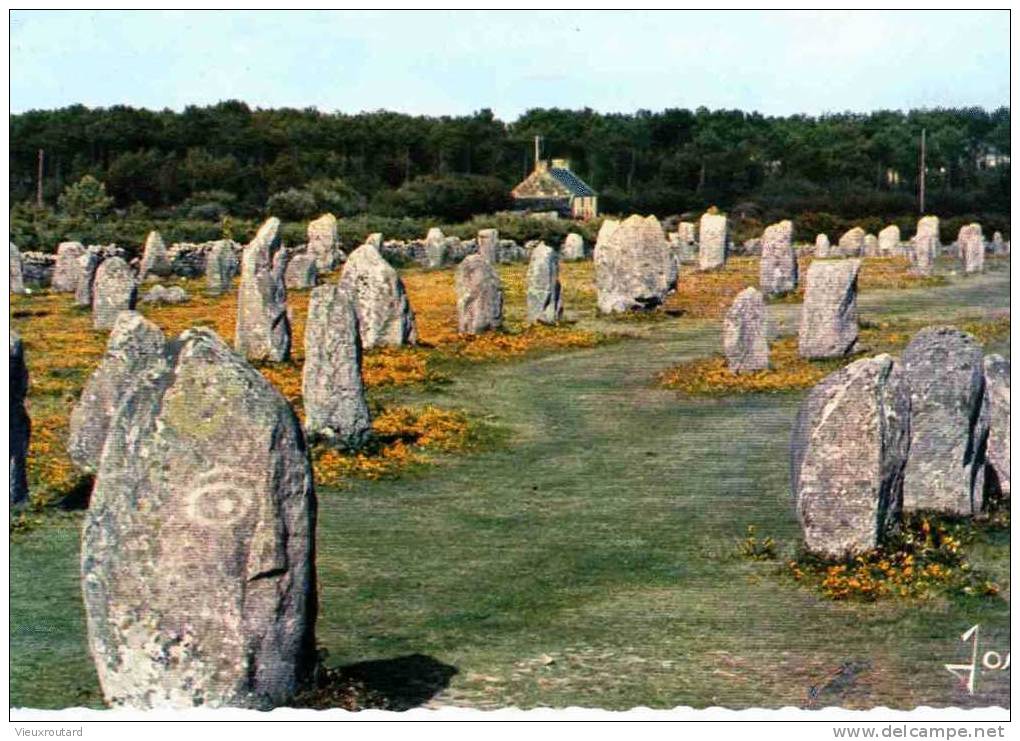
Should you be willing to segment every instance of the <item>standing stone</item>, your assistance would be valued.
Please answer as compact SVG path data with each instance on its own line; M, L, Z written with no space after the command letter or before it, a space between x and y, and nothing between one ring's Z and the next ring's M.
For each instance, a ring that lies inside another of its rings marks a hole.
M896 225L889 225L881 230L878 235L878 251L881 256L885 257L894 255L898 251L901 239L900 228Z
M364 244L352 252L348 258L339 281L354 299L362 345L365 350L383 346L399 346L416 344L418 340L415 317L409 303L404 285L395 269L382 257L377 248L370 244Z
M149 369L161 367L166 342L160 328L135 311L122 311L117 317L109 337L104 357L87 382L78 401L70 414L68 453L75 465L84 471L93 472L97 470L110 423L119 405Z
M862 256L872 258L879 256L879 245L877 237L872 234L865 234L862 252Z
M562 318L563 310L559 272L559 260L556 251L543 242L532 251L527 276L527 319L529 323L555 324Z
M722 214L705 213L701 218L699 229L699 269L703 271L723 267L726 261L726 247L728 236L728 224L727 217Z
M988 408L984 390L984 369L982 348L973 336L952 327L929 327L917 332L903 352L902 360L910 387L912 443L905 475L904 496L904 511L930 510L959 515L976 515L982 510L984 453L988 432Z
M231 286L231 282L237 270L237 260L232 244L229 240L219 240L211 243L207 252L205 267L206 286L207 292L213 295L219 295L229 290Z
M9 337L9 394L10 416L9 439L9 482L10 506L26 503L28 498L27 461L31 424L25 404L28 389L29 379L22 338L17 332L11 331Z
M166 347L161 371L149 373L117 408L109 428L83 530L81 566L89 644L107 704L142 709L234 706L264 708L286 704L309 675L314 663L315 578L314 545L316 504L307 449L299 422L284 398L267 380L208 329L190 329Z
M599 250L599 246L607 244L612 235L621 224L618 220L606 218L601 224L596 238L595 251Z
M327 273L335 269L339 262L339 254L338 223L336 217L330 212L310 222L307 228L307 252L314 258L319 273Z
M280 249L280 220L273 216L264 223L250 244L245 247L241 261L241 276L238 297L238 309L235 338L235 350L249 360L282 362L290 356L291 332L286 307L286 290L282 273L286 266L286 257L276 259Z
M480 254L474 254L467 257L459 264L455 274L455 287L457 298L458 320L458 331L462 334L477 334L487 330L499 329L502 325L503 297L501 281L492 263Z
M811 359L842 357L853 351L859 333L857 303L857 280L861 262L856 259L836 261L812 262L807 272L805 295L802 307L799 334L799 355Z
M685 245L692 245L696 244L696 225L692 222L686 222L682 221L677 224L677 233L679 241Z
M840 255L853 257L860 256L864 248L865 232L861 227L854 227L846 232L840 237L838 245Z
M938 256L940 248L940 222L938 216L925 216L918 220L915 237L915 243L922 239L930 238L934 240L933 253L933 258Z
M86 252L85 248L80 242L63 242L58 246L57 257L51 281L53 291L75 293L78 283L78 258Z
M445 237L442 231L437 226L429 229L425 241L425 263L427 268L434 269L440 268L446 263L447 255L447 249Z
M730 372L736 373L764 370L769 368L769 349L767 339L767 317L766 308L762 294L756 288L748 287L739 293L725 316L723 324L723 345Z
M968 274L972 273L983 272L984 266L986 247L981 225L977 223L972 223L961 228L958 241L959 249L964 268L964 272Z
M318 273L316 258L307 252L295 254L289 261L285 271L285 284L287 289L301 290L316 287Z
M991 247L993 254L1001 254L1004 250L1004 243L1002 233L999 231L995 231L992 238Z
M162 277L169 277L172 273L172 265L168 257L167 249L161 236L158 231L151 231L147 237L139 266L139 281L156 280Z
M302 382L302 392L305 415L305 429L310 439L322 439L332 446L350 450L362 447L371 435L371 421L362 378L362 352L356 311L352 296L341 285L332 284L316 287L311 294L305 331L305 357Z
M78 281L75 291L75 305L81 307L91 307L93 303L93 289L95 278L101 259L96 252L89 250L78 258Z
M856 361L830 375L813 388L799 409L791 444L792 489L807 551L828 558L839 558L875 548L898 519L902 509L903 477L910 444L910 396L903 369L891 356L884 354Z
M381 250L383 242L383 236L381 232L376 232L368 235L364 243L366 244L370 244L376 248L377 250Z
M133 271L121 257L112 257L102 261L96 270L92 286L92 302L93 324L96 329L111 329L114 325L120 311L135 309L138 295L137 284Z
M612 231L610 238L596 244L594 255L598 310L606 314L654 308L662 303L668 293L675 289L677 267L659 221L653 216L643 217L633 214Z
M572 261L583 260L585 257L585 246L583 237L577 233L569 233L566 237L561 249L561 259L565 261Z
M10 241L10 261L9 265L10 279L10 293L15 294L26 294L26 289L24 283L24 272L21 254L16 245Z
M497 229L483 229L478 232L477 237L478 253L491 263L496 264L499 260L499 233Z
M781 295L796 290L798 282L798 265L796 252L792 244L793 226L792 221L784 220L765 229L762 239L760 266L760 284L762 292L768 295Z
M932 276L934 269L934 265L937 252L937 241L935 237L918 234L912 241L910 255L911 266L910 272L916 275L925 276Z
M989 430L986 455L987 465L985 475L989 486L985 488L1006 499L1010 499L1010 361L999 355L995 354L986 356L983 362L985 382L985 393L988 399L989 421Z
M823 233L816 235L815 246L815 257L821 259L826 259L831 257L831 245L828 236Z

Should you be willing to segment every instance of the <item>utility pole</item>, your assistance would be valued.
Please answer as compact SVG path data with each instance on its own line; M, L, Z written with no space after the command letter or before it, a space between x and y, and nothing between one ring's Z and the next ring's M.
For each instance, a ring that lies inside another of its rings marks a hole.
M540 157L540 153L541 141L542 137L539 135L535 135L534 140L534 167L537 171Z
M41 147L38 151L37 178L36 205L40 210L43 206L43 180L44 158L44 151Z
M919 205L920 215L924 217L925 211L925 184L926 166L925 162L926 156L926 129L922 128L921 142L920 147L920 161L919 184Z

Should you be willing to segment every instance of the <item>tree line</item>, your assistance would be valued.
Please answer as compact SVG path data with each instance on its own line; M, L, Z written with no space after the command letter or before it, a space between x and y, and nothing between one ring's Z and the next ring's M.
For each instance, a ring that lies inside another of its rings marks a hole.
M487 108L468 116L423 117L384 111L355 114L325 113L312 109L254 109L236 100L210 106L158 111L123 106L30 111L10 116L10 188L12 205L36 200L38 150L43 149L43 201L51 209L68 187L87 175L103 183L115 209L161 217L218 220L227 215L251 219L270 211L285 218L302 219L326 210L345 216L359 214L460 219L509 207L509 190L533 168L533 137L543 137L543 156L570 158L574 171L599 191L602 211L678 214L717 205L725 210L757 209L763 217L823 211L846 218L916 214L921 130L926 130L926 210L946 216L974 213L1009 214L1010 109L963 108L775 117L735 110L677 109L616 114L586 110L532 109L512 122L499 121Z

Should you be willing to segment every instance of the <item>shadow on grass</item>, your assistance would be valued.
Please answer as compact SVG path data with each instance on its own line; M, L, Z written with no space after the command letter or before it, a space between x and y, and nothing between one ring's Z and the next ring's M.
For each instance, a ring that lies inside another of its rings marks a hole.
M448 687L452 677L458 673L457 668L422 654L413 654L389 659L366 661L333 668L320 668L314 686L297 697L294 706L318 709L340 708L352 711L367 709L380 709L394 711L404 711L423 705Z

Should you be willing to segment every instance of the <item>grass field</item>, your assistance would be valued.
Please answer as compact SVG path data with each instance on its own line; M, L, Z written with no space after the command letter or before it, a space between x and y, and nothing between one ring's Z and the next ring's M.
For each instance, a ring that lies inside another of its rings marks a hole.
M354 476L339 489L319 487L318 551L321 612L317 632L329 666L344 666L400 708L415 705L633 707L712 706L1009 706L1009 672L983 672L970 696L942 666L968 657L959 633L980 623L983 650L1009 650L1009 536L990 532L971 546L971 561L1002 585L1000 596L864 603L829 601L782 574L782 563L797 547L798 529L789 493L787 443L802 391L695 398L659 386L656 376L666 369L719 351L718 314L667 316L656 322L620 322L596 317L581 301L591 303L589 264L566 267L567 302L575 323L564 330L627 339L566 348L544 347L514 355L515 362L483 362L453 351L443 359L447 383L382 385L373 392L380 403L450 408L499 432L490 443L468 453L434 453L431 465L376 479ZM78 583L78 513L49 514L43 527L14 538L11 547L11 705L53 707L102 704L87 649ZM992 260L988 274L893 290L863 290L861 316L871 321L952 320L988 316L1009 306L1008 262ZM748 524L779 542L779 562L750 562L738 554ZM798 306L782 302L769 308L779 332L795 329ZM519 267L504 269L511 319L520 317ZM412 300L426 283L447 278L414 272L407 278ZM1008 339L998 338L987 349L1008 354ZM448 296L428 311L448 315ZM32 315L14 321L27 335Z

